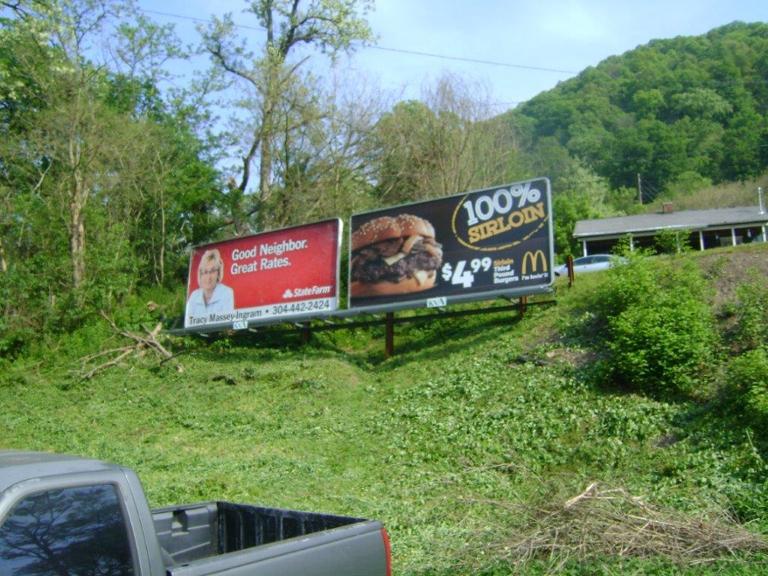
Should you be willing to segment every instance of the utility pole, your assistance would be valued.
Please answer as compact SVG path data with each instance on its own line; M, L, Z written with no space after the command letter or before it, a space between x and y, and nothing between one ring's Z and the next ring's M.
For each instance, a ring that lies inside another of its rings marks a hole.
M642 185L641 174L637 172L637 182L638 196L638 200L639 204L643 205L642 190Z

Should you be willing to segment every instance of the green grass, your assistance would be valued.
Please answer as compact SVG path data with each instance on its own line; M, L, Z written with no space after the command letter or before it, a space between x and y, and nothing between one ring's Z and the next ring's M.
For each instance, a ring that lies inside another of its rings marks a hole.
M109 333L96 325L3 367L0 383L0 447L81 453L134 467L141 477L152 507L214 498L375 518L385 522L391 534L396 574L447 576L459 574L760 574L768 567L763 557L733 557L702 566L684 567L663 558L640 559L597 556L584 563L561 557L539 557L519 566L498 551L525 536L544 511L559 506L594 481L626 490L657 506L696 516L731 513L755 532L768 531L768 478L761 441L708 403L660 402L637 394L597 387L590 376L589 341L575 329L589 319L589 296L602 277L597 274L581 278L573 289L557 284L557 306L533 307L522 321L512 312L396 326L396 357L383 359L383 335L379 329L317 333L309 346L299 346L298 338L286 337L284 345L217 341L210 344L174 340L183 372L149 358L130 361L86 381L78 380L79 360L96 336Z

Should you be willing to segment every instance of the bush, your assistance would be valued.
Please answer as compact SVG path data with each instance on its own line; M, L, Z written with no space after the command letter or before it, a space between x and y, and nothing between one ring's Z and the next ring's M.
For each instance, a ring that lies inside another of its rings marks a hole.
M665 197L672 199L680 197L690 196L694 195L698 191L712 186L712 180L705 177L694 171L686 171L677 175L675 179L667 184L665 192Z
M656 258L652 259L642 256L634 256L626 266L619 266L609 271L608 280L599 293L600 303L598 307L607 326L605 349L610 357L608 374L614 382L663 398L688 396L695 392L702 375L706 374L714 359L717 339L715 324L707 298L707 287L699 271L692 264L675 259L666 261Z
M736 397L744 396L756 387L765 387L768 392L768 354L764 348L758 348L737 356L730 361L727 366L726 384L729 392Z
M737 289L736 315L737 323L734 331L735 341L740 348L750 350L755 349L764 344L768 339L768 287L763 276L752 270L749 281L740 285Z
M758 348L746 352L732 359L727 366L726 389L729 399L738 407L743 409L753 428L763 433L768 432L768 351L764 348Z
M655 242L655 246L657 251L662 254L678 254L690 251L689 237L690 235L690 230L677 230L665 229L656 235Z
M611 336L608 346L612 359L611 371L615 380L639 390L647 391L663 397L689 395L694 392L702 370L706 368L712 359L715 339L708 307L694 299L681 300L676 298L674 302L664 302L659 299L653 299L647 304L635 304L609 321Z

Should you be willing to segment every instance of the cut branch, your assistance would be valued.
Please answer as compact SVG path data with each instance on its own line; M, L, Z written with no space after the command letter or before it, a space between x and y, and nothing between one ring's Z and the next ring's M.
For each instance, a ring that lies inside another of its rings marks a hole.
M130 331L121 329L109 316L102 312L102 316L109 324L115 334L131 342L124 346L110 348L81 358L83 367L82 379L89 380L99 373L110 368L118 365L130 356L143 357L149 352L161 357L161 364L174 359L174 355L162 344L159 338L162 330L162 323L158 323L151 331L144 326L144 333ZM109 359L87 370L87 366L94 361L105 358ZM177 372L183 372L183 368L178 362L174 362Z

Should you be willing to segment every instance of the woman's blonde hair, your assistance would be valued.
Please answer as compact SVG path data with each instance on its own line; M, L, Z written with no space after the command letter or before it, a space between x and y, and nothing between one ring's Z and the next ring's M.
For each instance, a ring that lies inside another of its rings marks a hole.
M224 263L219 251L217 248L212 248L205 251L203 254L198 267L198 282L201 282L203 270L205 265L210 262L216 265L218 269L217 278L217 283L222 282L224 271Z

